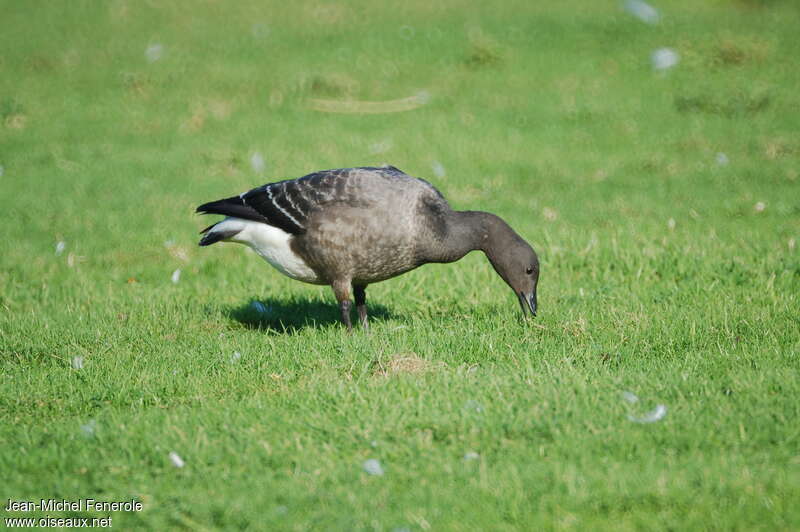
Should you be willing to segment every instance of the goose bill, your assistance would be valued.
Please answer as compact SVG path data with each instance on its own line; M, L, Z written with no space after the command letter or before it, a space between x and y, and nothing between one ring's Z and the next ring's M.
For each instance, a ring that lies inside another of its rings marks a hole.
M523 316L527 318L529 311L531 316L535 317L537 312L537 300L536 291L529 293L520 292L518 296L523 315Z

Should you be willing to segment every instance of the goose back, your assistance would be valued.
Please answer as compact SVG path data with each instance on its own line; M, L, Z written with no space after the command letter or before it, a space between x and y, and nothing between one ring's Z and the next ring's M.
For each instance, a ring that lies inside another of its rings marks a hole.
M417 267L425 262L421 239L431 232L429 227L436 226L436 213L450 209L440 192L427 182L410 176L394 168L372 168L368 167L337 171L335 194L324 198L320 208L314 209L304 218L305 232L292 240L292 247L316 271L329 280L343 277L352 279L353 283L365 285L394 277Z

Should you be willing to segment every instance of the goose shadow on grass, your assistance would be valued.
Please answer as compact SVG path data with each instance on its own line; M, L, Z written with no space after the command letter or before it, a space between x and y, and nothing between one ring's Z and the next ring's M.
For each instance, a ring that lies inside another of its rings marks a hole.
M226 312L228 317L240 323L247 328L252 329L267 330L284 334L294 334L306 328L323 327L341 323L339 308L335 300L327 301L300 299L288 299L269 298L261 300L252 299L246 304L229 308ZM393 314L384 305L368 303L368 314L370 323L392 318ZM354 329L359 327L357 315L354 305L351 317Z

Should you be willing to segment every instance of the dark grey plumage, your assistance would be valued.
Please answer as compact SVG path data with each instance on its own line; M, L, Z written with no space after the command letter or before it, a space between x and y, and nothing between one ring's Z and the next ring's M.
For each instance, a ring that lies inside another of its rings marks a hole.
M331 285L340 304L343 321L350 328L350 290L355 294L361 323L366 326L365 288L369 284L391 278L429 262L453 262L475 248L484 251L497 272L514 290L523 305L535 315L539 264L534 250L497 216L479 211L453 211L439 191L425 180L412 177L393 167L364 167L321 171L296 179L267 184L237 196L201 205L196 211L229 216L225 220L206 229L200 245L207 245L224 239L249 244L286 275L308 282ZM259 223L280 229L288 238L289 251L279 253L272 243L252 234L254 229L263 228ZM282 264L296 259L302 261L302 266Z

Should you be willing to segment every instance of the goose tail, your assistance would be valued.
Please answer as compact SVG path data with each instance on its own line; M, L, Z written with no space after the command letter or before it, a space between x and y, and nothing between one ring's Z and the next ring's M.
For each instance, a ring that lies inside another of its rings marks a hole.
M242 220L251 220L265 223L265 218L253 208L245 203L241 196L235 196L206 203L197 207L196 212L203 214L216 214L226 216L224 220L211 225L199 232L204 235L199 242L199 246L206 246L230 239L243 230L245 226Z
M241 221L234 218L227 218L223 220L207 227L200 232L203 236L199 242L198 246L208 246L220 241L229 240L241 232L244 227Z

